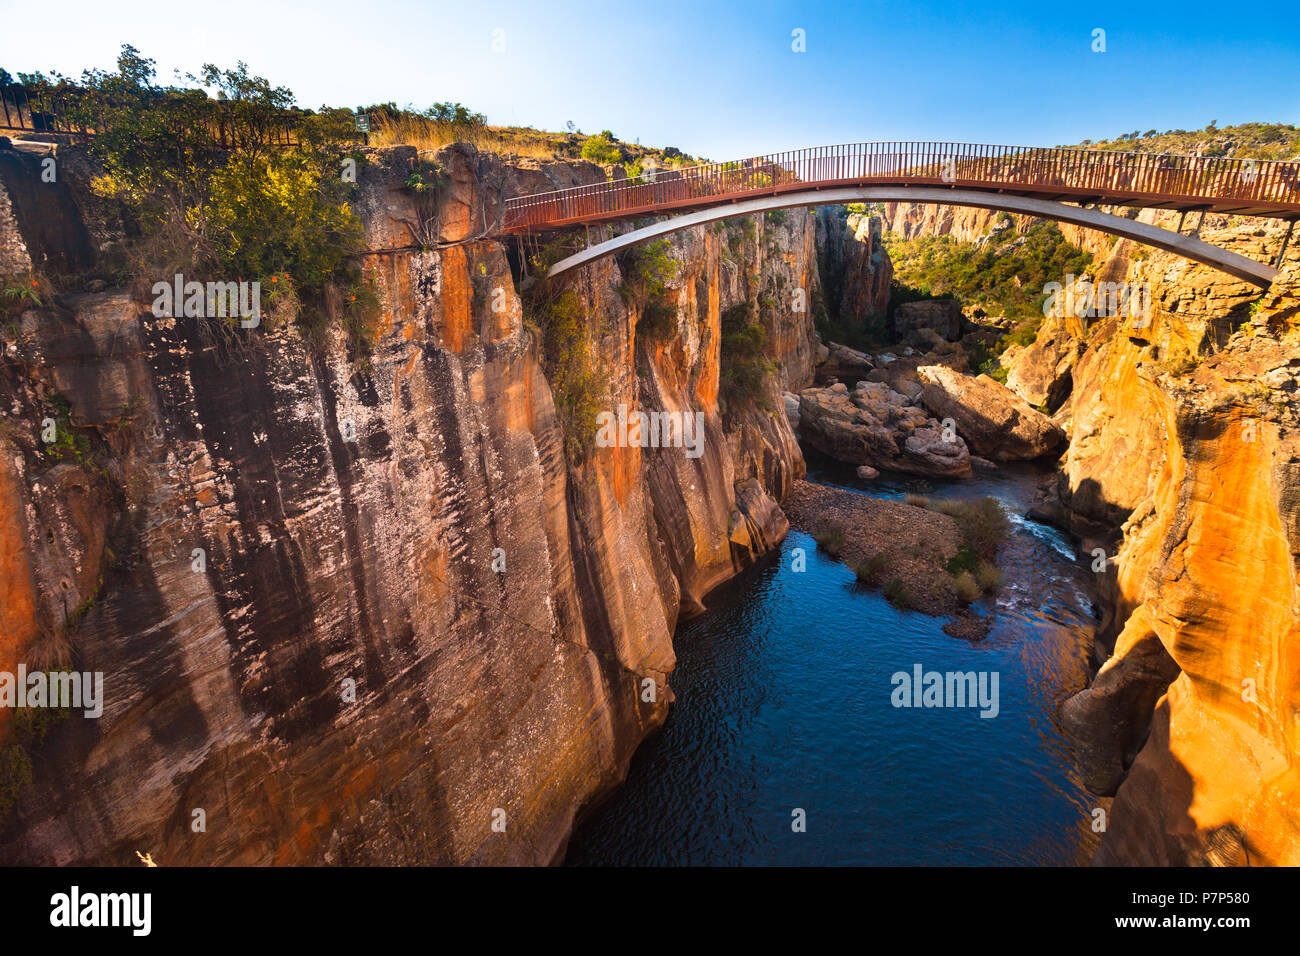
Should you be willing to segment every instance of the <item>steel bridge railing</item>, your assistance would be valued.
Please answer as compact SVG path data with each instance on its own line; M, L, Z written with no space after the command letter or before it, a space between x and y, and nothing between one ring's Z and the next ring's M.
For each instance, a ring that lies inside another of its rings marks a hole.
M505 205L504 229L511 231L639 215L792 190L879 182L895 184L938 184L1093 199L1120 205L1164 205L1172 208L1259 207L1255 215L1300 216L1300 163L1294 162L1063 148L1049 148L930 142L877 142L811 148L734 161L674 169L658 169L636 178L620 179L508 199Z

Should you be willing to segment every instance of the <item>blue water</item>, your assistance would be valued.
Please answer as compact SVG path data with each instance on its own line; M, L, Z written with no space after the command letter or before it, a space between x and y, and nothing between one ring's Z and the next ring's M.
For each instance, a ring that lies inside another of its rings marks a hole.
M944 619L896 609L877 592L861 588L848 568L820 553L809 536L793 530L777 553L708 596L709 611L679 627L675 640L677 667L670 680L676 696L664 728L637 751L625 786L574 833L566 862L572 865L753 864L1069 865L1087 862L1095 848L1090 798L1073 768L1056 719L1061 700L1086 685L1093 618L1088 575L1065 536L1036 523L1018 520L1000 559L1008 580L998 596L990 635L977 645L943 634ZM998 672L1000 714L982 719L977 708L894 708L891 675L920 663L925 670ZM933 496L994 494L1017 516L1028 506L1036 475L1026 470L935 488ZM892 498L908 489L903 479L862 485L850 470L821 462L810 469L810 479ZM792 830L796 808L806 813L806 832ZM795 548L804 550L807 570L794 571Z

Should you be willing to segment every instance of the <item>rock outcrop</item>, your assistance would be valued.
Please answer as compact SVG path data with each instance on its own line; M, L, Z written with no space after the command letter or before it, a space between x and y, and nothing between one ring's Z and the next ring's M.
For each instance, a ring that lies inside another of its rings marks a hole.
M867 354L839 343L832 342L827 345L827 358L819 366L820 374L842 378L858 378L868 375L875 367L875 361Z
M363 261L384 302L365 362L336 325L311 340L292 321L230 336L196 318L160 319L126 290L66 297L22 313L6 332L0 378L0 498L1 669L71 653L81 669L103 672L106 703L100 720L66 717L26 744L31 779L5 779L0 860L12 864L127 864L143 849L162 864L379 863L547 863L560 857L577 814L620 781L635 747L667 714L675 621L699 609L708 590L778 542L787 525L779 505L804 466L780 403L781 389L807 386L818 349L808 311L772 317L762 401L719 410L719 315L740 301L817 284L811 214L790 214L779 228L756 217L746 238L693 229L673 239L672 329L650 338L619 295L616 261L595 263L575 282L610 404L702 414L703 454L691 458L681 448L597 447L572 460L504 244L474 237L499 217L502 196L591 180L591 164L506 164L459 145L438 153L447 178L429 227L441 248L413 248L409 226L422 215L404 185L417 153L405 147L370 152L356 199L369 250ZM89 196L73 151L59 173L73 197ZM41 441L44 420L57 419L57 449ZM112 222L95 219L89 233L113 239ZM206 833L190 829L195 809L206 814ZM0 727L0 749L15 746L12 728Z
M973 376L963 375L945 366L920 366L918 373L923 384L920 400L937 419L953 419L960 435L977 455L997 461L1031 460L1059 453L1066 446L1065 432L1049 418L1028 405L1008 389L985 375Z
M800 435L811 446L836 459L848 463L930 476L967 477L972 473L967 445L902 394L881 383L862 381L850 392L844 384L806 389L800 393Z
M896 306L892 321L896 338L901 341L910 341L916 333L931 332L946 341L954 341L961 336L963 316L960 302L955 299L936 299L901 303Z
M1079 320L1050 316L1045 318L1034 342L1026 346L1011 346L1000 356L1000 363L1007 371L1006 386L1032 406L1044 406L1054 411L1059 408L1070 394L1073 384L1073 370L1084 350L1084 331Z
M817 208L817 245L820 257L821 275L829 307L845 324L861 326L865 320L884 319L888 306L893 267L880 238L881 222L878 217L848 212L844 206L825 206Z
M1252 324L1209 358L1186 352L1186 342L1202 343L1219 320L1205 314L1204 296L1179 293L1180 276L1199 271L1161 253L1129 273L1154 282L1159 306L1152 326L1135 332L1113 321L1100 327L1075 371L1073 440L1061 486L1072 520L1082 529L1115 529L1121 541L1101 579L1105 613L1097 638L1104 664L1090 688L1066 702L1062 715L1092 789L1116 797L1096 861L1105 864L1295 864L1300 861L1297 718L1300 678L1287 661L1297 638L1296 558L1299 554L1300 444L1295 402L1300 356L1294 331L1298 305L1295 266L1261 299ZM1237 282L1224 276L1213 281L1216 300L1231 303Z

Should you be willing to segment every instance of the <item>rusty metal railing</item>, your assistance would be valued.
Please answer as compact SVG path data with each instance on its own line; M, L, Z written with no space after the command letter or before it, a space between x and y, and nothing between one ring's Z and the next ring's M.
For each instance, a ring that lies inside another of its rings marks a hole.
M79 124L68 120L68 104L60 93L38 94L33 98L31 91L22 85L0 85L0 134L57 134L78 137L89 136L89 131Z
M0 87L0 135L60 135L79 140L92 138L96 132L94 120L87 122L84 110L80 109L85 91L76 87L65 87L34 91L24 86L15 84ZM209 129L214 146L224 149L235 149L252 145L263 147L288 148L301 144L294 127L300 114L291 111L283 115L283 121L254 131L240 127L231 114L231 106L217 102Z
M796 190L878 184L937 185L998 191L1070 201L1229 212L1285 218L1300 216L1300 163L1294 162L1064 148L1048 148L929 142L881 142L810 148L737 161L658 170L645 175L512 198L505 203L505 230L514 231L634 217Z

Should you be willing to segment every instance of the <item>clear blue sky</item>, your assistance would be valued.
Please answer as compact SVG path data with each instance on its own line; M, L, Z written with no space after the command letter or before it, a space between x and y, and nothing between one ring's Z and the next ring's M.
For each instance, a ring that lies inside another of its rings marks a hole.
M130 42L157 61L162 79L212 60L223 67L243 58L254 71L296 91L301 106L460 101L500 123L561 130L570 119L585 132L609 128L619 137L721 159L813 145L880 139L938 139L1050 146L1156 128L1198 128L1254 120L1300 123L1300 36L1295 2L1213 3L910 2L794 3L653 0L639 3L370 0L321 0L312 4L241 0L187 7L161 0L113 3L102 0L62 0L22 29L11 7L0 42L0 64L12 72L53 69L76 76L87 66L112 67L120 44ZM1106 30L1106 53L1091 52L1095 28ZM806 53L791 51L794 29L806 31Z

